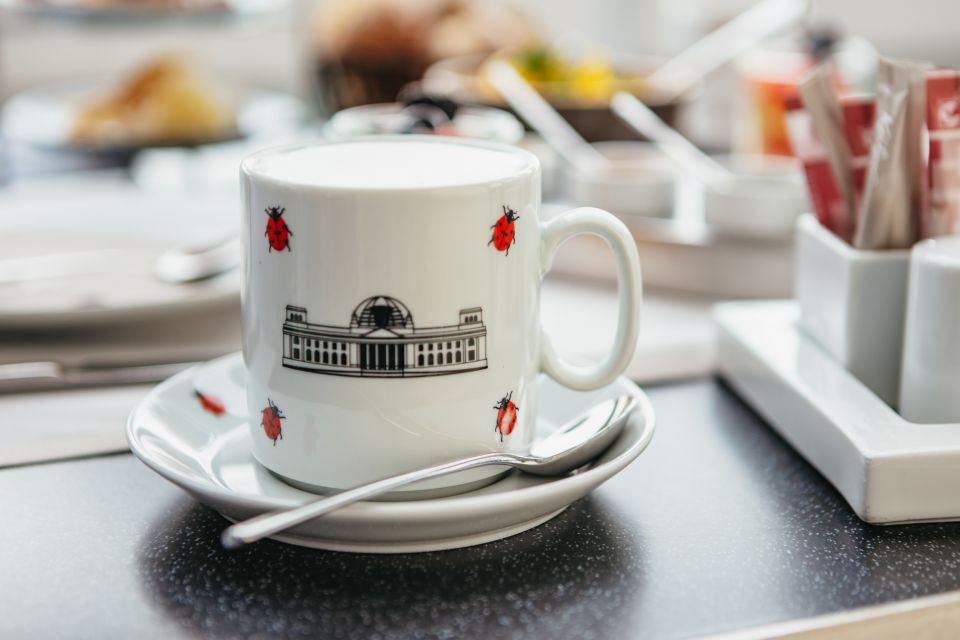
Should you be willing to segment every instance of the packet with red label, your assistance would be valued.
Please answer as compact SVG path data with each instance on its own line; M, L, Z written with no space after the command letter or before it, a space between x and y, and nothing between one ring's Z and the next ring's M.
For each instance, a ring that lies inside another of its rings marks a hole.
M804 109L800 96L792 96L785 101L787 129L794 155L800 160L805 174L808 190L815 214L820 224L845 241L850 242L853 234L853 219L834 176L826 149L817 134L811 115Z
M928 72L926 78L926 115L929 138L929 157L927 169L927 185L928 189L925 209L921 218L921 238L960 233L960 70L939 70Z
M870 150L872 144L875 115L875 100L873 96L844 96L839 99L840 103L845 137L851 153L852 175L852 183L857 211L863 194L869 160Z
M852 182L852 154L846 140L841 106L837 94L835 65L828 61L815 67L802 81L798 87L805 108L812 120L812 124L822 144L837 187L844 201L850 226L855 227L858 221L856 214L856 204Z

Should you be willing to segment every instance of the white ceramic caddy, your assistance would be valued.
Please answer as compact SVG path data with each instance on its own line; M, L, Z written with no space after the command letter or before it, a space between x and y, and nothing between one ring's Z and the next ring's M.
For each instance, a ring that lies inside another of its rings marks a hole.
M812 215L806 214L800 220L798 226L796 286L796 296L801 308L800 326L842 365L891 406L896 406L898 397L910 251L867 251L854 249L821 226Z
M654 414L648 398L635 384L622 377L600 389L589 392L572 391L541 375L537 382L540 399L536 426L537 436L554 429L597 402L623 394L632 394L640 403L619 439L592 464L558 479L512 472L487 487L451 497L408 501L360 502L294 528L274 539L298 545L332 550L371 553L399 553L441 550L480 544L514 535L545 522L625 468L647 447L654 433ZM317 497L278 480L254 460L249 448L245 388L246 376L240 354L234 354L188 370L159 385L131 413L126 430L132 452L152 469L231 520L242 520L269 510L294 506Z
M917 424L906 421L798 326L799 309L792 300L724 303L715 309L714 317L718 327L718 356L721 375L783 437L836 487L861 519L874 524L960 520L960 424Z

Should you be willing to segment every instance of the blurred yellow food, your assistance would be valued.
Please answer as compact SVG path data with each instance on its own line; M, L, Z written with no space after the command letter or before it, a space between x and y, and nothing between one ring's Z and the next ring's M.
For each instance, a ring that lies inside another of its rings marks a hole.
M109 94L78 107L70 137L76 142L90 144L135 144L171 142L186 143L220 139L234 135L236 128L235 115L232 109L216 95L190 67L186 60L172 56L165 56L140 67Z
M643 91L643 76L619 72L608 57L598 52L594 52L580 58L570 59L561 56L549 46L540 44L519 50L510 56L511 61L522 75L549 99L591 104L608 102L614 93L620 90L626 90L636 93Z
M575 98L587 101L608 101L613 94L617 86L617 79L611 64L606 58L598 55L593 55L580 62L574 69L570 79L571 91Z

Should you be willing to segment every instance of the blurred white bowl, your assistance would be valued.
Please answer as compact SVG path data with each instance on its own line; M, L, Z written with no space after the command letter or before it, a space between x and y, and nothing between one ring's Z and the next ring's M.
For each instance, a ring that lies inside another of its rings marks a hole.
M704 186L704 215L706 223L719 234L756 238L787 238L794 232L797 218L803 213L810 210L810 205L799 166L793 159L743 155L732 155L716 158L720 163L733 171L736 178L729 182Z
M534 154L540 162L541 168L541 188L543 200L555 199L561 181L560 170L561 163L559 157L552 147L545 142L538 134L528 132L518 144L517 146Z
M673 163L655 146L649 143L628 141L595 142L594 147L611 162L609 167L598 166L594 168L566 167L570 197L576 205L600 207L620 216L646 216L663 217L671 215L673 210L676 173ZM587 161L579 165L590 167Z
M387 103L360 106L346 109L334 114L325 127L324 133L332 137L347 137L369 135L402 133L409 124L409 115L404 112L404 105L397 103ZM456 134L464 137L513 144L519 143L524 135L523 125L508 111L491 107L460 107L452 121Z

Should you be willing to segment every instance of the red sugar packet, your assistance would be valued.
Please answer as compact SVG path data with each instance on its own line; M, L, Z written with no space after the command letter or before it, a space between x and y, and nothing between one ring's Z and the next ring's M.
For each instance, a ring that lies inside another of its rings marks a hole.
M921 218L920 227L921 238L960 233L960 70L938 70L928 72L926 78L926 117L929 136L929 159L927 169L927 184L928 188L926 206Z
M827 153L814 128L811 116L804 109L800 96L792 96L787 99L785 107L788 133L794 154L801 162L805 175L809 194L814 208L814 212L820 224L849 243L853 233L853 221L844 198L839 189L831 168Z
M857 210L864 191L871 147L873 138L873 130L876 110L874 96L847 96L839 98L843 120L845 138L850 149L852 157L852 182Z

